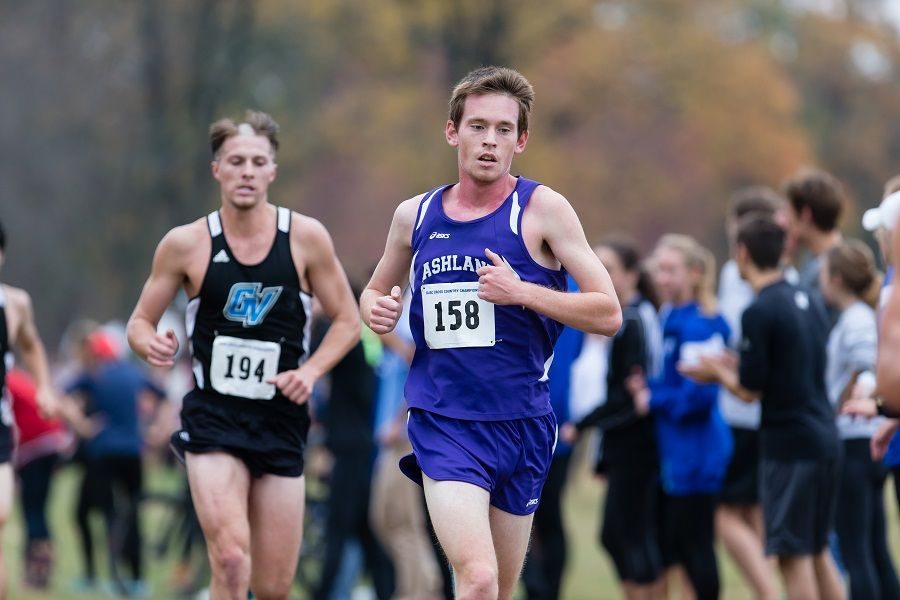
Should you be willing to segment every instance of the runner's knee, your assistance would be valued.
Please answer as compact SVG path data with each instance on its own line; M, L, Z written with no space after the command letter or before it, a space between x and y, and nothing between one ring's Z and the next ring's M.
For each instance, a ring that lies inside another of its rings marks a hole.
M211 567L218 578L230 588L241 585L249 579L251 562L247 548L237 543L221 543L211 545Z
M460 599L472 600L491 599L496 598L498 594L498 572L495 566L482 562L473 562L461 566L458 571L460 590Z
M290 595L291 581L279 582L269 580L258 583L258 585L253 585L252 589L254 596L257 600L287 600Z

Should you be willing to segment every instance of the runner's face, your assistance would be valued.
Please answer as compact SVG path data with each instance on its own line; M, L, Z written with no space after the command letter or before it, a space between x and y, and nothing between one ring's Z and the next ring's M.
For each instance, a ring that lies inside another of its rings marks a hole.
M691 274L687 266L685 258L680 251L670 248L662 247L657 250L654 257L654 281L663 299L674 304L680 304L691 300Z
M276 168L270 142L265 136L240 134L229 138L222 144L217 158L212 164L212 172L214 177L220 184L223 203L242 210L249 209L265 201L269 185L276 177Z
M513 97L503 94L481 94L467 96L458 131L451 120L447 122L446 135L449 144L458 149L458 159L460 171L476 181L487 183L496 181L509 173L513 156L524 151L528 136L527 132L517 135L517 124L519 112L519 104Z

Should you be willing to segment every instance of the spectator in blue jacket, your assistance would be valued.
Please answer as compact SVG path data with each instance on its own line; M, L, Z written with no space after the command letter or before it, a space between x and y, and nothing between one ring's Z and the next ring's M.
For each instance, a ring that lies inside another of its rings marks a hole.
M82 408L87 424L78 428L84 437L85 473L77 509L77 519L81 537L86 576L86 585L90 586L94 577L93 546L88 519L88 511L91 505L98 507L103 515L107 530L109 566L116 592L128 596L140 596L146 592L143 580L141 535L138 517L139 502L143 486L141 408L165 400L165 392L150 379L144 371L130 361L121 358L121 352L113 338L101 329L86 336L87 369L67 387L67 391ZM119 571L119 560L128 564L130 577L124 578Z
M677 368L697 362L702 356L721 352L730 333L727 324L717 311L714 288L715 262L711 253L688 236L669 234L660 240L654 252L653 260L656 287L665 304L663 308L663 367L660 375L648 383L642 374L631 375L627 384L638 414L653 413L660 458L661 481L665 496L661 529L661 540L664 562L668 565L682 565L699 600L718 598L720 583L714 547L714 517L717 494L721 488L732 451L733 444L730 432L718 409L718 385L696 383L682 376Z

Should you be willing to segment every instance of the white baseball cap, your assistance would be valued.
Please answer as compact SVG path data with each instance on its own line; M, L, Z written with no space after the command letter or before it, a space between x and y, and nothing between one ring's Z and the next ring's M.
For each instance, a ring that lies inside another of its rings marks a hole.
M862 225L865 230L872 231L882 228L893 230L897 221L900 216L900 191L897 191L884 198L879 206L866 210L862 218Z

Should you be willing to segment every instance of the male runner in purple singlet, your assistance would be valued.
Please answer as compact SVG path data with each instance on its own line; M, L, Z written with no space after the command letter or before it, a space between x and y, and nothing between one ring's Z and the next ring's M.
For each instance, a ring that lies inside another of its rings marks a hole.
M614 335L621 323L621 310L607 272L587 242L580 221L564 197L547 187L510 173L512 158L524 150L528 139L528 117L535 93L524 76L508 68L484 67L467 74L454 88L446 130L447 143L457 149L459 180L403 202L395 212L384 254L360 300L363 319L377 334L393 330L401 311L401 285L408 276L412 291L410 322L417 347L404 392L410 409L408 427L413 453L400 462L405 474L424 485L428 507L437 536L453 568L457 598L511 598L527 549L532 520L550 464L556 438L556 424L549 401L548 375L553 349L563 324L599 334ZM572 274L581 291L567 293L566 271Z

